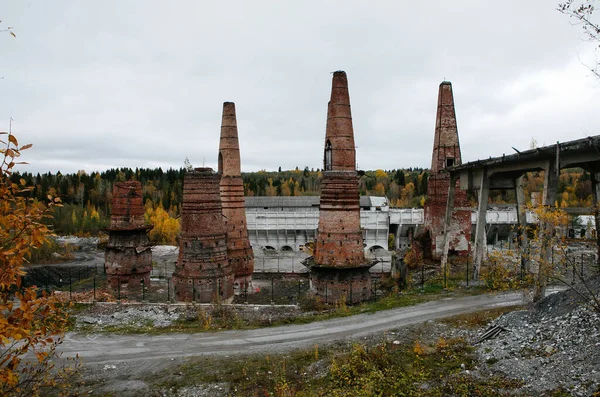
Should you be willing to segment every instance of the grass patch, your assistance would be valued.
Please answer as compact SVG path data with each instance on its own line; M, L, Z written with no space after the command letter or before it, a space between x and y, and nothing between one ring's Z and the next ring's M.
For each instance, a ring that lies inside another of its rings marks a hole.
M490 321L495 319L506 313L521 309L525 306L517 305L515 306L511 306L501 307L470 313L463 314L438 320L440 322L454 327L473 328L485 327Z
M384 342L371 346L362 344L326 349L313 348L285 354L266 356L236 356L232 358L210 357L193 358L174 371L169 371L152 380L157 388L177 390L181 387L216 383L228 385L228 395L239 396L358 396L400 395L405 396L496 396L509 395L510 391L522 386L521 382L498 377L475 377L469 372L475 365L473 350L463 339L440 339L428 344L417 340L410 344L395 344L391 342ZM170 376L173 372L180 375Z

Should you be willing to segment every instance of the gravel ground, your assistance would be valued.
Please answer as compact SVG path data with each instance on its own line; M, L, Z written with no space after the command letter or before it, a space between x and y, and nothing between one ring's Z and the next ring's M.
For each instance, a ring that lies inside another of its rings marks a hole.
M478 361L477 367L469 371L472 375L486 377L492 375L502 375L512 379L523 380L524 386L515 394L526 396L549 396L551 391L561 388L572 396L592 396L600 390L600 313L594 311L591 305L583 303L571 289L551 295L528 309L508 313L500 317L484 328L461 328L435 320L418 325L389 330L383 334L370 335L359 340L369 344L380 342L383 338L399 343L413 343L415 338L433 341L442 336L446 338L461 337L475 345ZM99 328L109 325L119 325L152 324L156 327L165 326L185 313L185 308L172 305L155 306L149 305L129 306L110 305L96 305L78 317L78 323L93 324ZM178 390L149 390L132 383L129 387L137 392L144 390L152 395L177 396L213 396L226 395L227 385L219 384L206 384ZM486 340L480 341L491 330L495 330L497 335ZM596 289L600 289L600 282L596 280ZM106 368L105 372L112 372L112 368ZM157 368L148 368L150 373Z
M547 297L529 310L508 313L498 318L492 325L500 332L497 337L479 343L477 351L483 372L500 373L510 378L523 380L525 384L521 391L525 395L540 396L549 391L561 387L573 396L590 396L600 390L600 314L588 303L582 303L573 291L567 290ZM481 338L484 332L479 332L477 336Z

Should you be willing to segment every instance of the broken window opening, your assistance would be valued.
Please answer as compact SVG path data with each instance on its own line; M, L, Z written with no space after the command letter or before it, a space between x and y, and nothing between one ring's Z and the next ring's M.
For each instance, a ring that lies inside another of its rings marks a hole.
M329 139L326 143L325 148L325 170L327 171L332 170L332 147L330 142Z

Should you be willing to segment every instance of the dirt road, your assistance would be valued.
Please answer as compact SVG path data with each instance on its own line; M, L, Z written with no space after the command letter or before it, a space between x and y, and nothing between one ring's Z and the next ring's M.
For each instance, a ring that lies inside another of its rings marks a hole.
M506 293L508 294L484 295L448 299L374 313L297 325L284 326L251 330L188 334L144 335L84 335L68 334L58 350L65 356L74 356L78 354L83 360L84 364L114 364L120 362L132 363L156 359L162 360L173 358L213 354L227 355L242 351L247 353L254 352L282 351L306 347L359 337L374 333L459 314L478 311L494 307L509 306L523 303L524 299L522 293Z

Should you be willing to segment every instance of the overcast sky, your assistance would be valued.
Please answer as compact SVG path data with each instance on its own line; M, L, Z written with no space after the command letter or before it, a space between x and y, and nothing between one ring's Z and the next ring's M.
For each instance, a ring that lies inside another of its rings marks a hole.
M243 171L321 167L327 105L331 88L331 72L344 69L348 75L359 169L430 167L439 82L449 80L453 85L463 162L514 153L510 146L526 150L534 138L542 145L600 134L600 83L581 63L593 62L593 44L584 42L581 27L573 26L551 0L458 1L284 1L118 0L90 1L2 0L0 4L0 30L12 25L16 38L0 32L0 130L8 130L9 118L13 117L13 131L21 142L35 145L22 156L31 164L18 170L34 172L66 172L103 170L113 167L182 167L187 156L193 165L216 167L223 101L236 102Z

